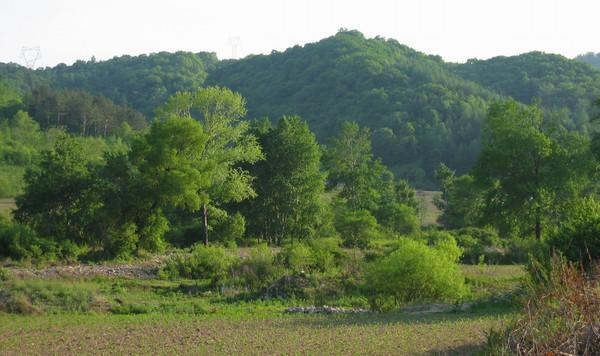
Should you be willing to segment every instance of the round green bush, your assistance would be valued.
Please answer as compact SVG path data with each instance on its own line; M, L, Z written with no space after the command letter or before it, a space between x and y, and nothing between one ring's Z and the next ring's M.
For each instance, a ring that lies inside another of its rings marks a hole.
M401 239L398 249L386 256L373 262L369 267L366 274L366 288L378 298L385 296L393 297L397 303L404 303L418 301L453 301L462 297L466 291L465 280L456 261L456 253L447 253L444 249L431 247L423 243L408 239ZM450 246L449 240L443 243Z
M189 279L209 279L214 286L227 278L232 267L235 261L234 257L224 248L216 246L205 246L201 245L194 248L190 254L177 254L169 259L159 273L163 277L174 279L182 278Z

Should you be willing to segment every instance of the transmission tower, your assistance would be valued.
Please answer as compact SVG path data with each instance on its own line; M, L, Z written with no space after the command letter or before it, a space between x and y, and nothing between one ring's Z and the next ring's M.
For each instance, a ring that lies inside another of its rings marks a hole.
M229 39L229 43L231 47L231 58L233 59L237 59L238 57L238 48L240 44L241 41L239 36L234 36L236 37L230 37Z
M41 58L41 53L40 48L39 46L33 47L24 47L24 45L21 49L21 59L25 66L26 67L30 69L34 69L35 67L36 62L40 60Z

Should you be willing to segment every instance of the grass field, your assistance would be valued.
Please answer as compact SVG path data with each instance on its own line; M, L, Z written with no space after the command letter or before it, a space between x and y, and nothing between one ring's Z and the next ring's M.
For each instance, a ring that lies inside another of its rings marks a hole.
M437 191L417 191L416 194L417 201L419 202L420 214L419 218L420 220L421 226L425 226L436 225L438 217L441 213L439 209L434 205L434 199L441 196L441 192Z
M461 355L475 353L484 339L485 333L490 327L497 326L511 314L492 314L460 314L419 317L390 314L367 316L280 316L236 319L219 317L198 317L187 315L62 315L35 317L0 316L0 349L4 355L29 354L241 354L404 354L408 355L429 354L454 354Z
M16 207L15 204L14 199L8 198L1 198L0 201L0 215L6 216L6 217L10 216L10 211Z
M233 298L227 292L215 293L202 283L187 280L173 281L154 279L145 280L102 276L65 276L53 278L10 278L0 284L0 290L10 291L15 295L28 295L30 299L29 312L34 315L0 314L0 355L30 354L411 354L474 354L485 340L485 333L492 327L497 327L515 315L515 309L508 304L485 302L469 311L422 315L410 315L399 312L346 315L290 315L283 312L289 306L305 305L308 301L290 299L248 300ZM474 301L488 301L490 296L515 290L524 273L520 266L464 266L463 270L473 292L470 298Z

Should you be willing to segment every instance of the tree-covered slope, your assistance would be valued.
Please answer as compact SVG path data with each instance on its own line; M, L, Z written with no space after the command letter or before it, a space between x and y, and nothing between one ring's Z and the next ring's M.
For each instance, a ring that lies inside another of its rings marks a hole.
M118 104L129 106L151 118L155 108L164 102L169 95L207 85L225 86L241 93L246 99L250 118L269 116L273 121L284 115L299 115L308 122L322 144L337 133L342 122L352 120L373 130L373 152L400 177L408 178L419 186L433 187L433 171L441 161L460 173L469 169L479 153L482 122L490 102L507 95L528 104L539 98L549 121L569 130L587 131L589 119L590 99L600 96L600 71L586 63L556 55L533 52L511 57L498 57L487 60L471 60L464 64L445 63L439 56L429 56L402 45L391 39L375 38L367 39L359 31L344 31L321 41L265 55L254 55L238 60L218 61L214 54L181 52L117 57L107 61L78 61L70 66L63 65L32 71L14 64L0 64L0 79L7 79L24 92L43 86L61 90L81 90L106 97Z
M454 66L454 72L466 79L476 82L503 95L510 96L519 101L529 104L536 100L540 100L544 108L555 113L562 111L558 116L562 116L561 120L567 128L580 130L584 130L589 119L588 113L591 100L600 96L600 71L588 64L566 58L560 55L537 52L531 52L516 56L506 57L497 57L487 60L470 60L466 63Z
M247 98L250 117L270 116L273 120L284 114L297 114L306 119L322 141L336 133L343 121L353 120L374 130L374 150L397 173L418 182L431 179L433 171L441 160L459 170L465 170L472 164L479 150L481 123L486 111L488 101L497 95L452 73L440 57L425 55L400 44L396 41L379 38L367 39L358 31L343 31L319 42L291 48L281 53L252 56L236 61L225 62L209 75L208 83L230 87Z
M574 59L584 62L588 63L598 68L600 68L600 53L597 53L590 52L578 56Z
M51 68L39 69L32 71L14 64L0 64L0 75L25 91L30 90L41 85L49 85L56 89L77 89L104 96L119 104L129 106L143 113L147 116L152 116L154 109L163 103L171 95L178 91L192 90L203 85L208 73L218 62L215 53L202 53L179 52L173 53L162 52L148 55L116 57L106 61L77 61L72 65L60 64Z

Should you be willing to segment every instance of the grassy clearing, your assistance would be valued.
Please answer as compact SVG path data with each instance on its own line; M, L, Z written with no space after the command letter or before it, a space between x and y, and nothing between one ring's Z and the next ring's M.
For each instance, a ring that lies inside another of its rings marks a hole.
M421 226L425 226L438 225L437 220L441 213L441 212L434 203L434 199L441 196L441 192L437 191L417 191L416 194L417 201L418 201L420 210L419 215Z
M4 198L0 199L0 215L7 216L5 217L10 217L10 212L11 210L16 208L15 202L14 199L10 198Z
M225 289L217 293L210 289L209 283L188 280L172 281L153 279L147 280L111 277L63 277L50 279L28 278L5 278L0 289L21 296L16 303L26 303L24 311L34 315L0 314L0 349L3 354L146 354L439 354L472 354L484 344L486 332L492 327L498 328L515 315L514 309L509 305L490 302L471 311L426 315L407 315L399 312L359 315L288 315L282 312L289 306L308 305L314 301L291 299L245 300ZM472 289L478 290L477 297L483 298L513 289L524 274L520 266L464 266L463 270ZM339 300L340 304L352 305L352 300Z

